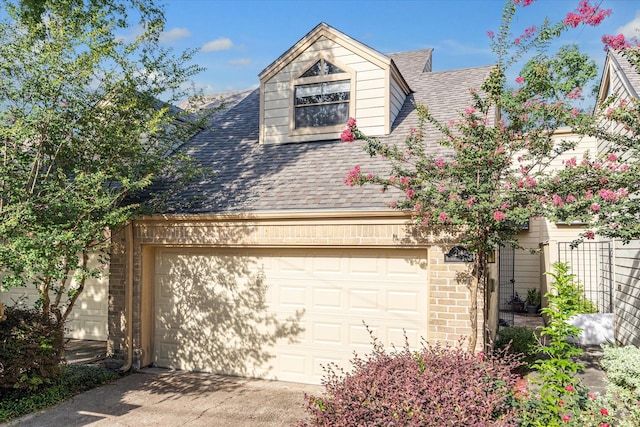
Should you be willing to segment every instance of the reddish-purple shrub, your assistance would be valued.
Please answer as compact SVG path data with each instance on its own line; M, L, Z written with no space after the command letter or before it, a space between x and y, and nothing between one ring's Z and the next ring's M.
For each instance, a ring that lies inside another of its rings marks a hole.
M406 344L403 349L386 352L383 345L374 338L372 353L364 357L355 356L352 361L353 370L347 373L335 366L325 367L325 393L321 396L307 395L307 412L310 418L299 423L299 427L322 426L496 426L517 425L512 404L514 387L518 377L511 372L521 364L515 357L504 353L490 355L470 353L460 347L423 344L421 350L413 351Z

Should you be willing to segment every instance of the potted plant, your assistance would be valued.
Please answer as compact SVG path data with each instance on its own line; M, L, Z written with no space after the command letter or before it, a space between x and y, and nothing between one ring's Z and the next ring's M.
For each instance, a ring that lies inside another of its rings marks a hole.
M535 314L538 310L541 303L541 295L539 290L535 288L530 288L527 293L526 306L527 312L531 314Z
M519 296L517 292L514 293L514 294L507 303L508 304L512 306L513 311L519 313L524 312L525 305L525 301Z

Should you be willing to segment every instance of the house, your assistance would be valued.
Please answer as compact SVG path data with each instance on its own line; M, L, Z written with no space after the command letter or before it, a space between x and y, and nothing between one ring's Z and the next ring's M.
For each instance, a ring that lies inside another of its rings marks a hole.
M260 88L234 98L233 105L215 117L212 130L200 132L184 148L214 173L188 186L172 200L166 213L137 219L127 230L115 235L110 267L109 302L109 350L140 366L150 365L314 383L319 383L323 374L322 366L332 362L347 368L354 351L363 354L372 349L368 327L384 345L419 345L420 338L451 343L470 333L469 294L465 281L459 282L455 273L469 269L466 263L444 263L444 252L451 248L411 228L408 215L388 207L394 196L373 186L354 188L342 184L346 175L356 164L375 172L389 170L384 160L369 157L357 143L346 144L338 139L348 117L357 117L359 128L386 141L401 142L416 123L415 102L424 103L443 121L457 118L471 99L469 89L479 87L491 71L491 66L441 72L431 72L431 49L384 55L322 22L259 74ZM485 314L480 300L478 349L482 348Z
M627 244L617 241L612 242L612 278L615 334L615 338L618 344L640 346L640 283L640 240L633 240ZM598 96L598 101L602 102L612 95L618 102L623 101L640 100L640 70L629 61L628 52L622 51L608 50ZM598 154L608 154L609 148L606 143L600 143L598 147ZM616 132L626 132L621 128L613 126L610 130Z

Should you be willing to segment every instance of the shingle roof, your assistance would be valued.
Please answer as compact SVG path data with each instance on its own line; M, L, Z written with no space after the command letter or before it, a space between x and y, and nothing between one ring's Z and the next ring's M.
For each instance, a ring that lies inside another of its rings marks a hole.
M362 171L389 173L390 167L385 160L369 157L361 148L361 143L345 143L339 140L273 145L258 145L259 123L259 88L214 118L214 130L201 131L184 146L188 153L213 170L213 176L190 184L169 205L168 213L195 214L296 210L340 210L389 209L387 204L394 199L393 193L382 193L377 186L349 187L343 184L343 179L355 165L361 166ZM470 102L469 88L479 88L492 67L482 67L440 72L422 72L426 59L430 58L430 51L418 51L390 55L414 92L408 97L393 126L391 134L381 139L400 144L417 121L414 103L425 103L436 117L443 121L459 118L459 114ZM434 139L438 133L431 128L428 133Z
M640 74L636 68L632 65L627 57L632 52L624 51L611 51L612 55L614 56L624 75L623 78L625 78L631 87L631 89L635 91L635 94L631 93L630 96L636 96L640 95Z

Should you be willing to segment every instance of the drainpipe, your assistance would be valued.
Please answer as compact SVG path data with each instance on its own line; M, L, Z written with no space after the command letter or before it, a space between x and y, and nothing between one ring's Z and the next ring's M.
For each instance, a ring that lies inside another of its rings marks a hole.
M133 240L133 226L131 221L127 226L126 233L126 249L127 259L126 290L125 294L126 302L126 336L127 358L125 364L120 368L120 372L124 373L131 369L133 360L133 330L132 326L133 320L133 276L134 270L133 266L134 256L133 251L134 247Z

